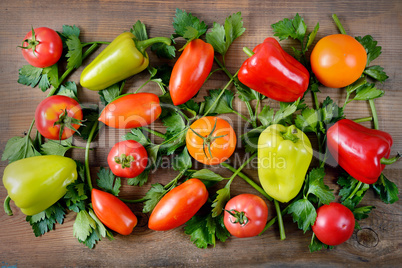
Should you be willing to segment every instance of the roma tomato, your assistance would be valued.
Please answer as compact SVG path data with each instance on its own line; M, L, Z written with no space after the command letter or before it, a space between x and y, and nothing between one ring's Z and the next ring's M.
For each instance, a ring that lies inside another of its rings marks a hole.
M172 72L169 84L169 91L174 105L179 105L186 102L196 95L210 73L214 59L214 50L211 44L205 42L200 39L195 39L188 44L174 66Z
M63 140L72 136L82 124L83 115L81 107L77 101L70 97L59 95L55 95L46 98L38 105L35 114L35 121L36 127L40 134L46 138L54 140Z
M24 39L22 46L22 53L27 62L33 66L40 68L48 67L56 63L60 58L62 54L63 48L62 40L58 34L53 30L49 28L45 27L39 27L41 28L32 29L32 31L28 32Z
M107 105L102 112L99 118L100 121L111 127L121 129L136 128L150 124L156 120L160 115L162 110L161 109L160 102L158 96L152 93L139 93L135 94L128 94L118 98Z
M203 117L197 120L190 126L190 130L187 131L186 140L186 144L189 152L192 157L203 164L212 165L218 164L228 159L233 153L235 149L237 140L235 132L229 123L223 119L211 116Z
M208 198L208 193L204 184L198 179L193 178L187 181L168 192L158 203L151 214L148 224L148 227L153 230L160 231L166 231L177 227L183 224L192 218L196 213L206 202Z
M127 140L116 143L112 148L108 155L107 160L110 168L115 175L120 177L129 178L133 178L137 176L143 172L147 165L148 161L148 155L146 150L139 142L132 140Z
M336 34L327 36L319 40L312 51L310 59L311 61L311 67L318 80L325 86L333 88L340 88L351 84L357 80L362 74L365 68L367 60L367 55L364 47L354 38L348 35L342 34Z
M348 208L341 204L332 202L328 205L324 205L318 208L316 221L312 228L313 231L317 238L323 243L331 246L335 246L343 243L349 239L352 235L354 230L355 224L355 219L353 214Z
M227 229L232 235L240 238L256 236L263 230L267 222L268 216L268 208L266 204L263 199L258 196L251 194L241 194L229 200L225 207L224 218L224 224Z
M129 235L137 224L137 218L135 215L125 203L115 196L109 193L102 191L93 188L91 194L91 199L94 211L99 220L109 228L123 235Z

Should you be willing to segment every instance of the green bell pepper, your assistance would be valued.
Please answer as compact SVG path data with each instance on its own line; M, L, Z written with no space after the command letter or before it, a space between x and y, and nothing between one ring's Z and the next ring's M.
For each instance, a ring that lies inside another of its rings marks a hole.
M23 159L11 163L4 169L3 179L3 183L8 193L6 200L10 198L14 201L15 205L20 208L23 213L27 215L33 215L43 211L58 201L67 191L66 187L77 179L76 162L70 158L54 155L47 155L45 156L36 156Z
M287 127L278 124L274 124L265 129L261 134L258 141L258 174L260 182L264 190L273 198L281 202L288 202L298 194L302 186L309 166L311 162L313 153L311 144L307 136L293 125Z
M137 40L132 32L124 32L114 39L81 73L80 84L84 87L96 91L104 89L114 84L140 72L147 68L149 61L148 55L145 51L145 49L155 43L164 43L170 46L171 42L171 39L163 37L157 37L141 41Z

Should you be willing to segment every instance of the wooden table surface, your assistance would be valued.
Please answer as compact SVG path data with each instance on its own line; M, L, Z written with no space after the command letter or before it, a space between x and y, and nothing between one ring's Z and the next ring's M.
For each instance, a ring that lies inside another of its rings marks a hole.
M226 57L229 70L234 74L246 57L242 50L243 46L253 47L273 34L270 25L284 18L291 18L297 13L303 16L310 32L318 21L320 28L316 40L326 35L337 33L337 29L331 18L332 13L337 13L347 33L353 36L372 35L382 47L383 53L374 63L384 67L390 79L377 86L385 90L385 96L376 101L381 129L390 133L395 138L391 154L402 151L402 107L400 103L402 99L402 2L398 0L314 1L169 1L92 0L42 1L19 0L15 1L3 1L0 5L0 130L0 155L4 150L7 140L14 136L21 136L27 131L32 120L36 106L46 95L39 90L18 84L18 69L27 64L17 47L31 27L45 26L61 31L63 24L78 26L81 30L81 41L86 42L102 40L110 41L120 33L129 29L138 19L146 24L150 36L169 36L173 31L172 21L177 7L192 13L211 26L214 21L222 24L226 17L241 10L246 31L231 47ZM363 231L354 233L348 241L332 250L309 253L308 247L312 231L303 234L289 216L284 217L287 236L285 241L280 241L278 227L272 227L262 236L244 239L230 238L224 243L218 242L214 248L198 249L183 231L183 227L164 232L151 231L147 227L147 215L141 214L141 205L130 205L139 219L139 223L130 236L115 235L115 241L103 240L92 250L79 243L73 235L74 213L68 213L64 225L56 225L56 229L39 238L35 237L23 214L12 204L15 216L11 217L0 211L0 267L22 267L29 266L49 267L86 266L283 266L400 266L402 261L402 227L401 200L389 206L381 201L369 190L360 205L372 205L376 207L367 219L360 221ZM126 132L108 129L103 129L99 136L90 155L90 165L94 172L101 166L107 167L106 156L110 148ZM122 197L141 198L153 183L160 182L164 185L178 173L170 169L164 169L152 174L147 184L140 188L126 185L123 180ZM367 102L357 102L347 107L345 113L348 118L371 116ZM203 87L197 99L202 100L207 88L223 88L227 81L225 74L215 73ZM402 162L397 162L383 172L402 189ZM343 90L322 88L318 96L321 101L328 95L341 104L346 95ZM149 77L145 72L127 80L126 91L131 93ZM84 103L99 103L98 94L79 87L79 99ZM244 192L257 193L239 178L232 183L232 196ZM339 188L336 184L337 169L329 168L325 182L337 192ZM155 66L164 62L173 65L174 61L160 60L150 51L151 65ZM258 182L256 168L247 168L243 171ZM75 150L68 155L80 160L84 159L83 150ZM67 78L78 84L82 67ZM236 131L241 132L244 123L231 116ZM283 48L291 53L292 41L282 41ZM227 178L231 173L222 168L212 169ZM275 216L274 206L269 202L269 219ZM5 188L0 184L0 201L7 195ZM83 65L87 64L105 47L100 47ZM157 92L157 85L149 85L144 91ZM7 164L4 160L0 165L1 175ZM238 109L246 115L246 108L236 104ZM243 149L239 147L236 152L243 158ZM311 99L308 95L306 103L311 105ZM160 122L155 125L163 130Z

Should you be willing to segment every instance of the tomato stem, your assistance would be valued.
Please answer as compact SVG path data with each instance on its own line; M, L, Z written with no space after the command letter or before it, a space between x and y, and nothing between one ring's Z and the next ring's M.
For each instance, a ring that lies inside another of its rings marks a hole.
M281 240L285 240L286 238L286 236L283 222L281 209L280 208L279 203L275 198L274 201L275 207L277 214L277 216L280 233L280 238Z
M12 216L13 216L13 214L12 210L10 206L10 202L11 200L10 196L7 195L4 201L4 210L7 215Z
M356 186L353 191L345 200L352 199L354 196L358 191L362 185L363 184L360 180Z
M132 200L128 199L119 198L120 200L126 203L141 203L146 201L150 199L144 198Z
M336 14L333 14L332 17L339 30L341 34L346 34L346 32L341 23Z
M251 179L241 172L240 171L237 175L240 177L249 184L256 190L266 198L270 201L274 200L256 183ZM227 163L223 162L225 163L221 163L222 166L233 172L237 171L236 170L236 169Z
M94 135L98 127L98 121L95 121L94 125L93 125L88 138L85 151L85 165L86 177L88 185L90 190L92 190L92 183L90 171L89 162L89 157L90 145L95 135Z

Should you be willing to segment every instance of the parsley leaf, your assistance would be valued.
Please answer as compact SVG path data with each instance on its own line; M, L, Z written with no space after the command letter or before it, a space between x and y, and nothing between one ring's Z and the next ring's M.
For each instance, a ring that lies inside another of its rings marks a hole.
M151 188L150 189L146 194L144 198L148 200L144 202L143 213L147 213L152 212L155 207L160 200L166 193L167 192L163 186L161 184L157 183L158 184L152 184Z
M274 32L274 36L278 36L281 41L287 39L290 37L299 40L302 44L307 28L307 27L303 19L303 18L300 17L298 13L297 13L294 18L295 19L290 19L286 18L283 20L271 25L271 28L272 26Z
M41 154L46 155L57 155L64 156L66 152L70 149L74 147L71 142L72 142L72 137L69 137L71 138L65 140L59 141L49 140L43 144L41 146Z
M73 235L81 242L82 242L86 241L96 227L96 223L88 213L86 210L81 210L79 213L78 211L75 221L73 225Z
M191 236L190 240L199 248L206 248L210 245L215 246L217 238L224 243L230 234L225 227L223 221L223 214L217 217L213 217L211 213L210 213L206 215L196 215L191 218L185 225L184 230L186 234Z
M118 97L121 93L121 88L124 84L124 82L119 82L110 86L105 89L98 91L99 96L100 94L100 99L103 105L105 105L105 106L111 102Z
M185 147L182 152L174 157L173 160L172 166L174 170L178 171L182 171L188 169L190 169L192 166L192 160L188 152L188 151L187 147Z
M313 232L313 237L309 246L310 253L318 251L322 249L333 249L334 247L335 246L330 246L325 244L318 240L318 239Z
M212 217L216 217L220 215L227 202L230 198L230 190L231 180L224 186L226 187L219 189L216 193L218 194L217 195L211 206L213 208L212 211Z
M110 193L116 196L119 194L121 185L121 179L116 177L112 172L110 169L106 169L102 167L101 167L98 173L97 185L105 191Z
M73 36L79 37L80 33L80 29L76 26L75 25L71 26L67 25L63 25L62 27L63 31L62 34L65 36L70 36L75 35Z
M312 194L316 196L319 200L319 202L324 204L328 204L335 199L335 197L331 189L326 185L325 185L323 181L325 174L324 168L316 168L312 170L311 170L308 175L308 188L306 196L307 195Z
M84 123L85 121L85 125L80 127L80 136L85 140L87 140L94 124L98 122L99 114L99 109L97 105L93 105L89 106L90 105L86 106L82 106L83 118ZM98 126L98 128L95 134L94 133L94 137L96 137L98 130L99 132L100 126Z
M66 55L67 59L67 68L77 68L81 66L82 62L82 45L80 39L75 35L68 35L67 38L66 43L68 50L68 51Z
M355 190L359 183L360 182L347 174L340 176L337 181L337 184L341 186L341 188L339 192L339 196L341 197L342 204L343 203L348 200L350 200L350 201L353 206L354 207L360 203L360 202L363 198L366 192L369 188L369 184L363 184L359 188L354 194L352 197L351 195Z
M384 70L384 68L377 65L373 65L375 66L366 67L363 73L375 79L380 82L382 82L388 79L389 77Z
M205 184L207 188L210 187L216 183L225 180L223 179L226 179L221 176L210 170L206 169L202 169L195 172L191 175L191 177L196 178L200 180Z
M290 205L288 212L290 214L292 214L293 220L295 222L297 222L299 229L303 230L304 234L315 222L316 218L317 215L316 210L311 202L307 199L303 198L303 199L298 200Z
M367 53L367 61L366 66L367 66L382 53L382 48L381 46L377 46L377 41L375 41L371 35L367 35L363 37L361 37L359 36L355 38L358 42L362 44L362 45L365 49Z
M267 127L263 126L261 126L256 128L255 128L241 135L241 140L243 145L244 145L246 153L253 153L257 151L258 147L258 140L260 135L264 130Z
M137 185L141 187L142 186L148 181L148 177L150 172L150 169L146 168L142 173L137 176L133 178L129 178L127 181L127 184L132 186Z
M338 106L328 95L324 102L323 102L320 112L321 110L321 120L324 124L329 125L327 124L335 123L340 120L344 118L344 116L343 109ZM323 129L322 132L326 132Z
M173 25L175 32L177 35L182 37L186 36L186 39L189 40L197 39L207 31L207 27L204 21L200 22L200 20L196 17L192 15L192 14L180 9L176 9L176 12L175 17L173 20ZM185 32L189 31L193 34L191 35Z
M209 113L209 115L223 114L228 113L233 113L234 111L232 107L233 107L233 103L234 95L231 91L225 89L225 90L224 94L220 97L218 101L216 102L221 92L221 89L211 89L213 90L209 90L209 96L205 96L204 98L205 100L205 104L204 111L208 111L212 106L212 108Z
M383 96L385 92L376 88L374 83L366 83L361 87L360 87L356 90L356 94L353 100L370 100L381 97Z
M56 68L57 69L57 65L53 65L56 66L56 67L39 68L29 65L24 65L23 67L19 69L19 74L18 83L25 85L30 86L33 88L37 86L44 92L51 86L49 79L51 79L52 83L55 83L56 77L55 79L54 74L55 73L51 72L52 68Z
M137 21L130 30L131 33L134 34L135 38L139 41L147 40L148 39L148 35L147 33L145 24L143 23L139 20L137 20Z
M237 76L236 76L233 81L238 93L239 93L239 97L242 101L247 102L249 102L253 100L262 100L266 98L267 97L258 92L252 89L251 89L242 83L240 81Z
M10 162L9 163L22 159L34 156L37 156L41 154L35 149L35 148L33 143L31 139L27 134L25 137L20 137L16 136L11 138L8 140L4 150L2 156L1 160L4 161L8 160Z
M131 129L129 133L125 134L123 137L124 140L133 140L138 142L145 147L146 147L151 144L151 141L146 137L141 129L142 128L134 128L136 129Z
M305 108L307 109L302 110L301 114L297 116L296 120L295 121L296 127L303 131L304 132L312 132L317 133L317 128L318 122L320 118L319 114L316 109L309 108Z
M63 207L60 203L55 203L55 204L46 209L46 210L34 215L26 217L26 221L30 223L31 226L36 237L40 236L53 229L56 222L62 225L65 217L65 211Z
M241 36L246 30L243 26L243 21L241 16L241 12L238 12L231 15L225 19L224 27L214 21L213 27L210 32L206 33L206 38L207 42L213 46L214 50L224 56L235 39Z
M378 180L375 184L372 184L372 186L375 191L379 196L382 201L387 204L391 204L394 203L399 200L399 196L398 198L399 193L398 188L395 183L392 182L385 177L385 175L381 174L380 178Z
M174 45L175 43L173 39L171 37L172 41L172 45L168 45L164 43L156 43L151 46L151 51L155 52L158 58L174 59L176 56L176 49Z
M66 85L61 85L59 91L58 89L57 95L62 95L67 96L74 99L78 102L79 102L78 97L78 92L77 88L76 83L72 81L69 81L64 84Z

